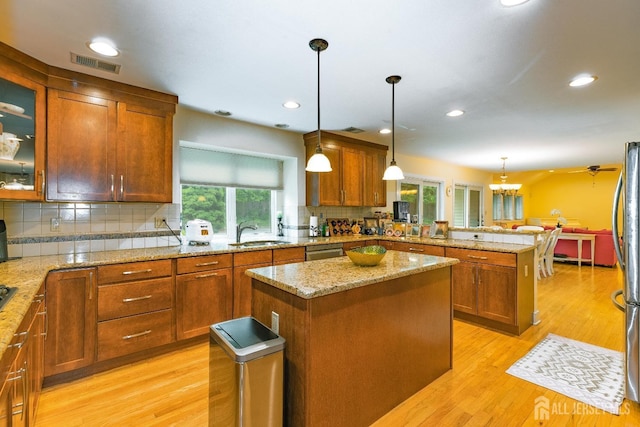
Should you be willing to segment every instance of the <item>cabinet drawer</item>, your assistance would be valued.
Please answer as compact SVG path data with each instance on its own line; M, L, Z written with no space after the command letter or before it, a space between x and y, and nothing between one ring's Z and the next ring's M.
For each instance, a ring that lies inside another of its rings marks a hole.
M172 276L172 264L170 259L163 260L139 262L109 265L98 267L98 284L114 283L159 277Z
M173 342L172 323L172 310L164 310L157 312L127 317L98 323L98 360L105 360L166 344Z
M487 251L452 248L446 248L446 256L448 257L460 259L462 261L474 262L487 264L500 265L510 267L516 267L517 261L516 254L510 253L495 252Z
M294 262L303 262L305 259L305 247L297 247L293 248L273 249L273 264L282 263L287 261Z
M232 265L232 254L223 254L219 255L199 256L196 257L180 258L177 261L177 274L182 274L231 267Z
M166 309L172 308L172 279L169 277L131 283L104 285L98 287L98 320L101 321Z
M266 263L272 263L272 250L262 250L260 251L240 252L234 254L234 260L233 265L235 266L250 265Z
M421 254L425 255L440 256L445 257L445 247L441 246L421 244L420 243L398 242L394 242L393 249L399 251L412 252Z

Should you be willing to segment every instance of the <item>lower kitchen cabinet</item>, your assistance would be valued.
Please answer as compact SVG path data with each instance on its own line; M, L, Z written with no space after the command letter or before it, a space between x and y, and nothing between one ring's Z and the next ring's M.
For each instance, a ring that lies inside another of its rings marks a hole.
M521 254L483 251L447 247L445 251L447 257L460 259L460 263L452 267L453 306L454 317L475 322L514 334L520 334L531 325L533 317L533 256L532 251Z
M43 288L34 299L30 308L6 350L2 362L2 375L4 380L0 386L0 427L9 426L34 426L38 401L42 386L43 376L43 351L46 316Z
M233 285L232 268L232 254L217 255L183 258L177 259L176 294L176 334L178 340L208 334L210 325L232 318Z
M45 345L45 359L44 372L45 376L49 376L88 366L95 362L96 352L97 303L96 274L96 268L86 268L49 272L46 281L46 300L48 323L48 330Z
M252 302L251 293L252 291L251 278L245 274L246 270L256 268L271 266L273 263L273 250L260 250L262 251L245 252L241 252L234 254L233 280L233 318L237 318L251 315L251 306Z
M445 250L444 246L430 245L418 243L408 242L393 242L392 250L408 252L413 252L425 255L440 256L445 257Z

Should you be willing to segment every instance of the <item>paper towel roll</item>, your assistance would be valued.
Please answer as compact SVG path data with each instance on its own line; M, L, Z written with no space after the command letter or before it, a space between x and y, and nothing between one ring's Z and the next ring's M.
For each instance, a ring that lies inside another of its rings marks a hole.
M312 216L310 217L309 226L309 236L312 237L317 237L318 235L318 217L316 216Z

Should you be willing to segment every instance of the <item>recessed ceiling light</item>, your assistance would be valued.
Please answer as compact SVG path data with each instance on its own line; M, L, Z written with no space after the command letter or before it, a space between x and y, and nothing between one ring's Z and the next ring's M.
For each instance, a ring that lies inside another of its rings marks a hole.
M112 57L118 56L119 52L111 43L104 41L97 40L87 43L88 47L95 52L105 56Z
M578 76L572 80L569 84L572 87L580 87L588 85L594 82L598 78L597 76L587 75L580 75L582 76Z
M213 112L217 115L227 117L232 115L232 113L228 111L222 110L216 110Z
M296 109L300 107L300 105L298 102L294 101L287 101L281 105L284 105L282 106L288 109Z
M289 125L288 124L284 124L280 123L281 124L275 124L274 126L277 128L284 129L289 128Z
M516 6L524 3L528 1L529 0L500 0L500 3L504 6L510 7L511 6Z
M446 113L447 116L450 117L457 117L461 116L465 113L463 110L455 109Z
M381 129L379 131L380 134L387 134L391 133L391 129L385 128Z

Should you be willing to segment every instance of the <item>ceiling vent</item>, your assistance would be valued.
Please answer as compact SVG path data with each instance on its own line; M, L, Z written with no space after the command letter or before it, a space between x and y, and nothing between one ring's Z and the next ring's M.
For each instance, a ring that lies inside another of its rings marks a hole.
M362 133L365 131L363 130L358 128L352 127L348 127L344 129L343 130L343 131L358 134L358 133Z
M71 63L89 67L95 69L112 73L119 74L120 69L120 65L107 62L94 58L86 56L79 55L71 52Z

